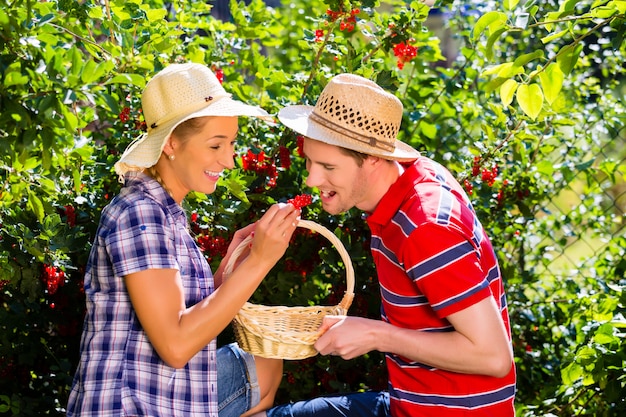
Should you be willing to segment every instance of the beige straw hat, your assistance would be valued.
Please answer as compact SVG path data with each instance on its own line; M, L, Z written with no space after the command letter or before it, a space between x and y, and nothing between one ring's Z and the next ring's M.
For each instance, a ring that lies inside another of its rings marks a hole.
M129 170L147 168L156 164L168 137L178 125L189 119L207 116L251 116L272 119L266 111L258 107L248 105L232 99L211 70L205 65L194 63L171 64L154 76L147 84L142 94L142 108L148 131L136 139L129 145L115 166L116 173L121 177Z
M402 161L412 161L420 156L419 152L408 145L396 139L400 127L403 111L403 106L399 99L370 80L351 74L341 74L332 78L322 92L315 106L299 105L287 106L279 111L278 118L287 127L309 138L381 158Z

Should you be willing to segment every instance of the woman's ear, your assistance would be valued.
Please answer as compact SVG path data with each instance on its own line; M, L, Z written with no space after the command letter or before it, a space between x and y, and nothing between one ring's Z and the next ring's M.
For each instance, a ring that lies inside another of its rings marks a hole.
M163 151L167 156L175 154L175 146L176 146L175 142L172 138L172 135L170 135L165 144L163 148Z

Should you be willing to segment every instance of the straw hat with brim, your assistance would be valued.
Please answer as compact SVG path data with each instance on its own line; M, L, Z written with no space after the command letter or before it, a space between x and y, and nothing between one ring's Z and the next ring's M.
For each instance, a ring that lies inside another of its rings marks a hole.
M269 121L271 118L265 110L232 99L230 94L226 92L213 72L206 65L191 63L184 64L171 64L154 76L146 85L141 98L143 112L147 127L147 132L136 139L129 145L115 166L116 173L121 177L128 171L146 168L155 165L169 136L178 125L190 119L207 116L247 116L260 117Z
M320 95L315 106L299 105L288 106L279 111L278 118L286 126L298 133L309 138L377 157L404 162L415 160L420 156L419 152L408 145L396 139L400 127L403 111L403 106L399 99L370 80L351 74L340 74L331 79Z

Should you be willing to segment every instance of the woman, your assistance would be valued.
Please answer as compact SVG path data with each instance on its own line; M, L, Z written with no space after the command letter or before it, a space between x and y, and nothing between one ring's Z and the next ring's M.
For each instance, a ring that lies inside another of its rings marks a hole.
M267 112L231 99L212 72L201 64L173 64L156 74L142 93L142 105L148 131L128 147L114 168L125 186L103 211L85 275L87 310L81 343L81 355L68 404L67 416L211 416L215 417L248 415L271 406L282 375L282 361L254 357L232 344L216 350L216 337L229 323L285 251L300 213L292 205L272 206L259 221L236 232L224 260L214 275L203 255L190 235L181 202L190 191L212 194L223 170L232 168L239 116L267 117ZM235 247L253 231L254 237L248 255L225 281L221 272Z

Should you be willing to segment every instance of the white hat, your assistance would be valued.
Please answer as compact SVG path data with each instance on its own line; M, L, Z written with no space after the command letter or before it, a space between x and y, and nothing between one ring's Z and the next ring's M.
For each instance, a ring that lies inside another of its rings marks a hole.
M309 138L366 154L399 161L412 161L420 156L419 152L408 145L396 139L402 119L403 107L399 99L370 80L351 74L341 74L332 78L322 92L315 106L299 105L288 106L279 111L278 118L284 125Z
M147 132L134 140L126 149L120 159L115 165L115 171L121 177L129 170L136 168L147 168L155 165L169 136L178 125L190 119L207 116L249 116L271 118L265 110L232 99L230 94L226 92L213 72L205 65L193 63L171 64L155 75L147 84L142 94L142 108L147 128Z

